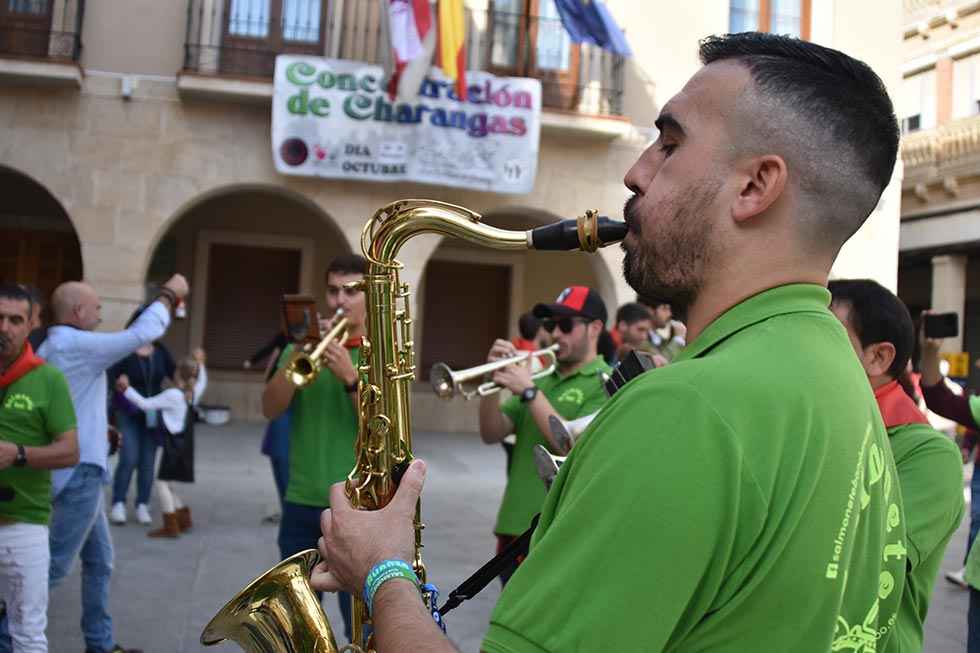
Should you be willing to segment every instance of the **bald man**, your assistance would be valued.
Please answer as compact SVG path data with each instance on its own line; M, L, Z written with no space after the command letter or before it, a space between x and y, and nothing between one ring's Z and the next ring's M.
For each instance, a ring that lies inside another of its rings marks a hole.
M68 573L77 556L82 558L82 627L87 653L124 653L138 649L124 649L115 642L108 607L113 554L107 518L103 509L103 485L108 481L107 400L106 369L137 349L158 339L167 331L175 304L189 292L185 277L177 274L164 284L160 294L126 330L112 333L94 333L101 321L101 304L97 292L85 282L67 282L58 287L52 295L51 306L55 321L39 351L39 355L61 371L67 380L76 413L80 460L76 466L52 472L53 507L49 532L50 554L49 585L54 588ZM9 640L0 639L0 653Z

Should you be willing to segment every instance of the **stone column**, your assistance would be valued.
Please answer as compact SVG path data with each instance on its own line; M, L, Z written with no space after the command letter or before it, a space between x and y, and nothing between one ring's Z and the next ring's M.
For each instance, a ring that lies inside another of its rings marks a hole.
M942 350L946 352L962 352L963 340L962 336L965 305L968 256L960 254L950 254L932 257L932 285L931 310L937 312L956 312L959 316L959 336L955 338L948 338L944 340Z

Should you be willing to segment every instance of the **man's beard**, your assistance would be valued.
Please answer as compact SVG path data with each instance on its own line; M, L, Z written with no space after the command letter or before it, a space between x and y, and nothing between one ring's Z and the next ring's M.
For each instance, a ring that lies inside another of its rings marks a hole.
M694 302L701 289L704 275L711 253L709 219L706 212L720 191L721 181L710 178L702 178L669 201L660 217L646 226L656 228L656 234L649 234L645 241L642 232L642 218L637 212L638 197L635 195L628 200L624 208L625 218L634 237L632 245L628 247L625 240L621 246L625 254L623 261L624 278L643 300L649 303L670 303L673 308L682 310Z

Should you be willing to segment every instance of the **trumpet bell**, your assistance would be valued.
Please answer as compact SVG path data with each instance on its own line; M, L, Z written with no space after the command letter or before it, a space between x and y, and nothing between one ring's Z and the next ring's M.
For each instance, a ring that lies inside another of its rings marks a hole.
M332 629L309 582L309 576L318 559L318 553L311 549L296 554L281 562L248 584L220 610L208 624L200 637L201 645L210 646L226 640L235 641L246 653L291 653L296 652L335 653L339 651Z
M435 363L430 371L430 383L436 395L440 398L444 399L452 397L455 391L455 385L453 377L453 372L446 363Z

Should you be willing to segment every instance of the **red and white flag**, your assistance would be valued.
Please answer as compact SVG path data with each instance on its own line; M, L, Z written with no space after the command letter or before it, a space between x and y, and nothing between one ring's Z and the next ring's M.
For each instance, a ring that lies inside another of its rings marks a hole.
M412 101L417 97L423 80L429 69L436 43L436 30L434 25L428 0L383 0L386 8L391 45L394 61L394 68L387 88L390 98L402 101Z

